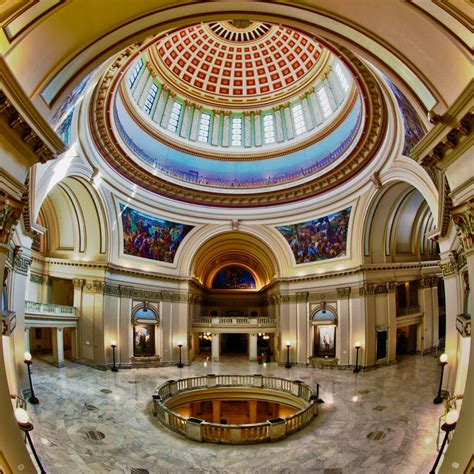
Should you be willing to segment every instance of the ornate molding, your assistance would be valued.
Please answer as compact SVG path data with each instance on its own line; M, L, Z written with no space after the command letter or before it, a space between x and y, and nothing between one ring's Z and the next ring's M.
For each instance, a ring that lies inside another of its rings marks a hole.
M172 199L204 205L214 205L226 207L252 207L276 205L293 202L323 193L356 175L377 153L385 135L386 111L381 89L369 70L354 54L344 48L340 48L340 54L344 56L356 79L363 99L366 117L361 137L348 157L332 169L314 179L295 185L290 185L282 189L263 192L255 192L249 187L248 192L231 194L200 190L189 187L184 180L180 185L147 171L134 161L122 147L113 133L114 128L112 124L113 116L110 112L115 91L119 85L125 62L121 56L116 60L105 75L96 92L94 108L89 118L89 124L93 139L103 158L121 174L147 190Z
M464 251L472 250L474 247L474 198L466 203L463 207L457 208L455 212L453 212L453 220L456 226L458 234L464 249Z
M457 252L453 251L449 253L449 259L447 260L440 261L439 264L444 278L445 277L455 275L458 271L459 269Z
M29 267L32 262L31 251L28 249L18 246L16 246L14 252L13 268L15 272L23 275L27 275Z
M56 155L41 138L31 127L2 90L0 90L0 114L10 129L14 131L22 142L30 148L32 152L37 158L37 160L43 163L56 157Z
M349 298L351 293L351 287L345 287L341 288L336 288L338 300L339 299Z
M23 207L23 202L11 196L4 190L0 188L0 244L7 244L11 237L21 215Z

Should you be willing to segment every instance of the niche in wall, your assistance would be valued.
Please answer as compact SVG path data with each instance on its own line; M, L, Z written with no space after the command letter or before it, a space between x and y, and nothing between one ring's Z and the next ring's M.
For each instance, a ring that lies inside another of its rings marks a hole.
M311 320L311 324L313 327L314 333L313 356L317 357L334 358L336 355L336 335L337 319L335 311L324 304L314 312Z
M154 356L156 352L155 343L155 327L159 325L159 317L155 309L151 307L146 303L135 308L132 314L133 336L133 353L134 357L147 357Z

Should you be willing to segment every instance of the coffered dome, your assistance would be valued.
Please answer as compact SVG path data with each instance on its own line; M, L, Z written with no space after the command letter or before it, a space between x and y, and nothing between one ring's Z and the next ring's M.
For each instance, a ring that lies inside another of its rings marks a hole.
M101 81L91 123L98 125L94 131L99 151L114 167L141 186L161 194L169 192L169 196L198 203L210 202L227 206L263 205L292 201L322 192L353 176L376 151L383 132L380 90L369 69L349 51L335 51L318 40L289 27L267 23L222 21L198 24L171 31L147 41L131 54L129 50L114 63ZM216 198L216 194L225 194L224 199Z
M214 106L219 102L223 105L244 106L255 104L261 106L297 92L312 80L324 66L327 55L322 54L325 48L314 39L293 29L265 23L247 22L238 23L232 22L215 22L195 25L164 35L150 50L152 62L163 75L167 83L186 96Z

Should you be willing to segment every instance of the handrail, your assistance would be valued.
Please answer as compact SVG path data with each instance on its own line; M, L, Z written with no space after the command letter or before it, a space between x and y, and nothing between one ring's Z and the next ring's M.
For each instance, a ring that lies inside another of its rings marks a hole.
M201 326L199 325L207 326L211 325L216 326L227 326L231 325L242 326L276 326L276 318L268 316L255 317L241 316L236 317L218 316L199 316L193 317L192 324L195 326Z
M420 305L411 305L413 306L404 307L400 307L396 309L396 315L399 316L403 316L408 315L415 314L420 312Z
M25 312L29 313L46 314L51 314L65 316L76 316L76 307L64 305L47 303L42 303L30 301L25 301Z
M243 444L272 441L283 438L307 425L318 414L319 384L317 394L313 394L311 388L301 381L261 375L235 375L229 374L221 375L210 374L202 376L198 376L176 380L169 380L157 388L153 395L153 414L166 426L192 440L228 444ZM278 393L284 392L294 397L305 401L305 407L288 417L271 419L265 422L245 424L227 424L211 423L201 419L184 417L174 412L166 406L166 401L179 393L205 389L216 389L220 387L241 387L266 390Z

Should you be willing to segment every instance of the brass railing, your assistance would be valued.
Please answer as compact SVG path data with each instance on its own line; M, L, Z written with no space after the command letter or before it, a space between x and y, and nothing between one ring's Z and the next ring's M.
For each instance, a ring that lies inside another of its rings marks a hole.
M218 375L211 374L176 380L170 380L158 387L153 394L153 414L166 426L190 439L197 441L230 444L242 444L272 441L283 438L303 428L318 414L318 404L319 394L314 394L308 385L298 380L293 381L276 377L269 377L261 375ZM306 406L292 415L284 418L275 418L264 422L247 424L227 424L211 423L198 418L187 418L174 412L166 406L166 401L178 394L195 390L215 389L220 387L224 388L233 387L239 387L259 389L272 392L272 398L283 392L303 401Z

